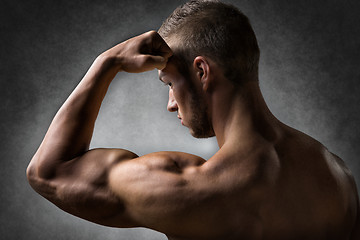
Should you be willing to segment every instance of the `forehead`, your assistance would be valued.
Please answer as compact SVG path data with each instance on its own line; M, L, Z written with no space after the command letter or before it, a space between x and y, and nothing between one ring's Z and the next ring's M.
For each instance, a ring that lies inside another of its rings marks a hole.
M158 71L159 77L161 79L167 75L169 74L174 75L182 75L186 76L185 70L183 66L186 64L186 63L175 54L169 58L165 68L161 70Z

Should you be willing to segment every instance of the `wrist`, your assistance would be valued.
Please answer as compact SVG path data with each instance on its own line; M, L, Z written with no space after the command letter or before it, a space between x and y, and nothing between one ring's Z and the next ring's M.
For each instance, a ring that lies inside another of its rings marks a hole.
M103 69L106 71L111 71L111 72L115 71L116 73L122 71L121 66L119 62L115 57L111 56L105 52L101 54L95 59L94 64L98 65Z

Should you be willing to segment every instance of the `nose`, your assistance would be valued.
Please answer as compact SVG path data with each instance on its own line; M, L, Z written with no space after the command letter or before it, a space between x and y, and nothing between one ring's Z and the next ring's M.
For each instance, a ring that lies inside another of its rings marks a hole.
M167 110L170 112L174 112L178 110L178 106L176 101L174 97L172 89L169 89L169 98L167 106Z

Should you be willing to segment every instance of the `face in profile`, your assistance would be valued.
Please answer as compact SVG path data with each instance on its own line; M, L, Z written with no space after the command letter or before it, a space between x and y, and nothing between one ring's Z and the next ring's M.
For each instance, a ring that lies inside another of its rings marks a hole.
M169 112L178 112L178 117L183 125L189 128L191 135L197 138L205 138L215 136L211 122L206 101L200 85L200 81L196 79L191 70L185 70L181 63L179 58L175 55L170 58L165 69L159 71L159 79L169 86L169 98L167 108Z

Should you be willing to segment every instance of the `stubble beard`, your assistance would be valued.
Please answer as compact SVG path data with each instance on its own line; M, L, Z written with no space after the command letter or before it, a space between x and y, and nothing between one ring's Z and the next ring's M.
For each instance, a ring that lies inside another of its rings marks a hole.
M191 135L196 138L207 138L215 136L215 135L208 113L208 109L204 99L192 92L191 95L191 99L190 106L192 114L193 114L191 119L190 120L189 127Z

